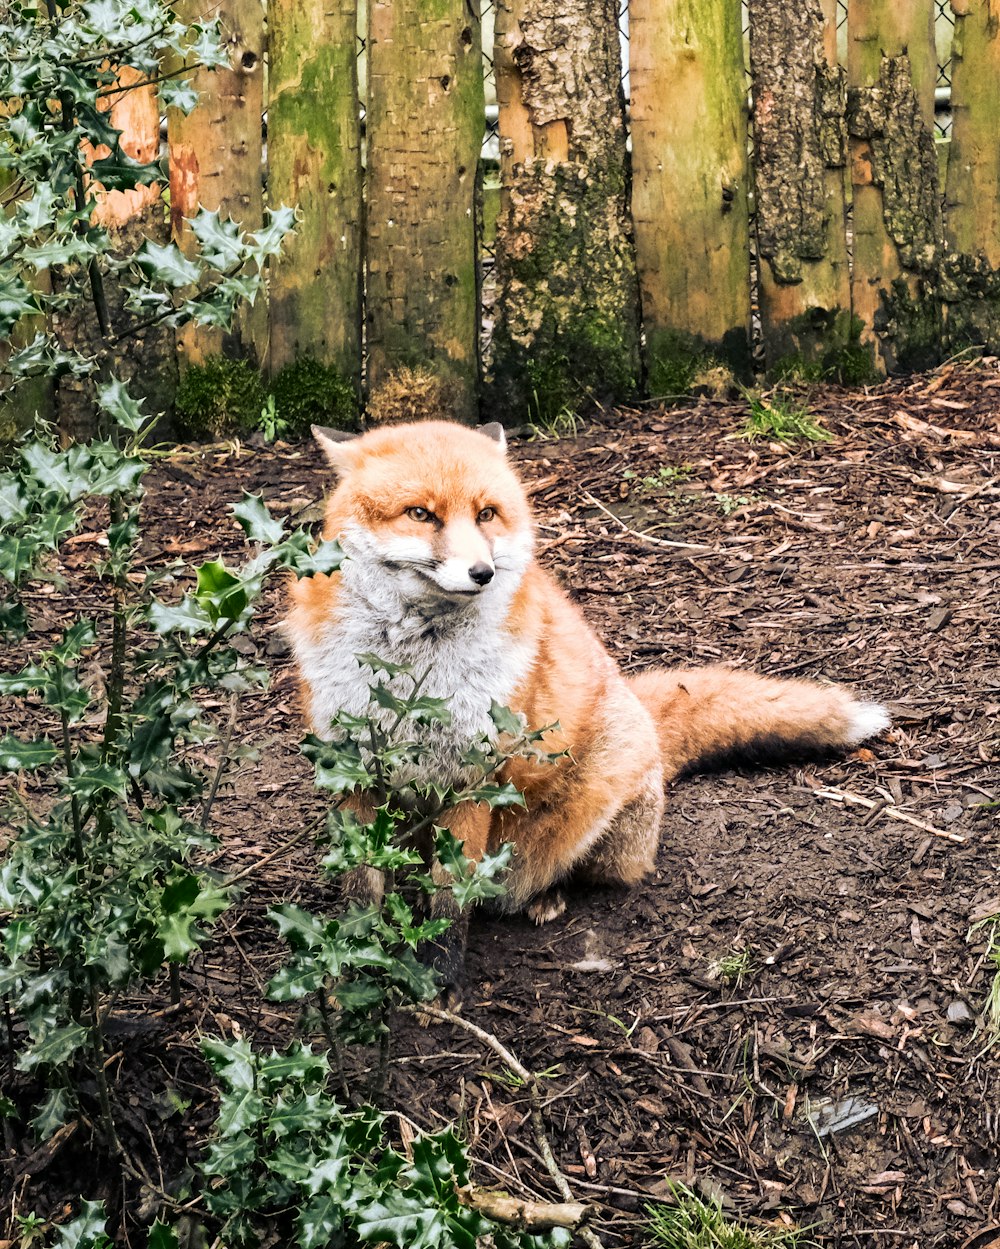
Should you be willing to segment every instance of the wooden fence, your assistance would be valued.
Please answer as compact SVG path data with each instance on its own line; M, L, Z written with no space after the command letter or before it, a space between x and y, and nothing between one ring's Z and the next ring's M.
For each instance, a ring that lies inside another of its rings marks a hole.
M266 24L260 0L213 0L231 48L231 70L197 75L203 101L190 117L168 117L173 230L183 243L186 216L200 202L255 228L267 202L299 205L300 228L269 276L269 299L244 317L233 336L186 332L180 350L189 361L219 350L245 353L272 372L304 353L317 357L375 397L404 368L428 368L445 381L451 415L474 420L483 408L518 421L530 410L548 416L583 397L677 393L717 360L744 377L753 367L854 379L929 363L969 344L1000 348L1000 10L996 0L953 0L950 99L950 137L934 135L941 0L849 0L845 16L837 0L630 0L627 16L629 100L624 100L618 0L497 0L491 55L499 130L499 205L483 192L484 27L467 0L370 0L359 42L358 0L269 0ZM484 315L490 344L484 368Z

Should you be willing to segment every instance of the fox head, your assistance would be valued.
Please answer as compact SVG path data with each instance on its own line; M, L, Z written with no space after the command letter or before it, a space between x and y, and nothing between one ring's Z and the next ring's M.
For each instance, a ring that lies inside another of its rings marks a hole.
M502 426L494 425L473 429L440 420L380 428L353 438L315 427L314 434L335 472L338 483L327 505L324 537L339 539L350 563L384 580L389 578L397 594L406 602L424 604L436 611L459 609L461 604L514 589L531 559L533 541L531 516L524 489L508 463Z

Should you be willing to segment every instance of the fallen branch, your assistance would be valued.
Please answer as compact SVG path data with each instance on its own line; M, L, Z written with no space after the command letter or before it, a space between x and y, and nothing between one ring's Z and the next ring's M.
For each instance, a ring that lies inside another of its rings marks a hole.
M299 830L275 849L228 878L227 885L232 885L256 873L262 868L275 860L288 854L307 837L313 836L323 827L326 815L313 821Z
M583 495L592 504L616 523L627 533L636 538L654 545L665 547L691 550L704 552L711 551L713 548L703 543L699 544L661 539L645 532L633 529L589 492L584 491Z
M529 1120L539 1154L554 1184L568 1206L576 1206L573 1193L567 1180L556 1161L546 1133L541 1109L542 1099L537 1079L496 1036L452 1012L424 1004L401 1008L406 1012L451 1024L473 1035L495 1052L525 1086L530 1102ZM590 1249L603 1249L602 1243L595 1233L581 1222L587 1211L584 1206L584 1213L575 1229L578 1239Z
M504 1193L466 1187L458 1190L459 1201L494 1221L515 1227L532 1234L539 1234L557 1228L577 1229L588 1213L587 1206L578 1202L556 1203L541 1202L519 1199Z
M827 787L811 791L814 796L861 807L871 810L879 808L879 813L917 828L934 836L958 844L964 844L968 839L963 835L942 830L889 804L883 804L869 798L833 787Z

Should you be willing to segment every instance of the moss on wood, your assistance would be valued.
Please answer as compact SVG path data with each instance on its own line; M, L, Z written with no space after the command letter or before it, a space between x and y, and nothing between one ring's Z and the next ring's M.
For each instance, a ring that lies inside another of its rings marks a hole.
M750 314L746 100L740 6L691 0L632 0L630 7L630 55L633 183L632 204L646 346L646 367L651 391L679 383L692 372L685 360L693 339L695 357L705 350L742 375L748 368Z
M892 6L869 0L858 0L856 22L850 34L848 112L854 194L854 260L851 308L862 319L880 371L933 363L940 354L942 328L939 280L942 226L936 150L933 136L934 64L932 0L903 0Z
M619 398L635 392L639 384L638 292L632 236L627 208L628 190L616 3L612 0L503 0L497 15L496 59L501 138L501 207L497 224L497 317L494 329L490 407L498 418L550 420L565 407L577 407L585 397Z

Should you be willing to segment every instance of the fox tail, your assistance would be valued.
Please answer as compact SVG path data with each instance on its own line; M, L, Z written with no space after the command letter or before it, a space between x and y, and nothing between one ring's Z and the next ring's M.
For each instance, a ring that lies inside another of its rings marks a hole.
M656 669L631 677L628 684L653 717L659 733L667 780L684 773L741 761L766 763L851 749L880 733L891 725L888 712L880 704L858 700L844 687L797 679L779 680L718 666L687 670Z

